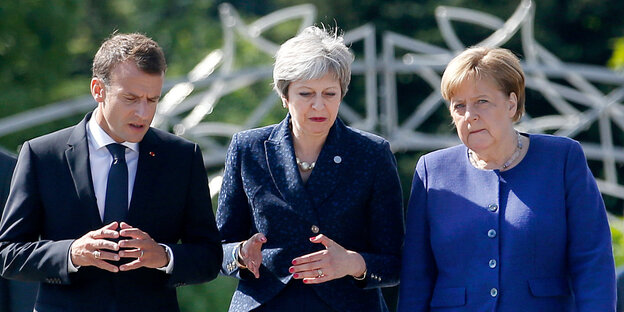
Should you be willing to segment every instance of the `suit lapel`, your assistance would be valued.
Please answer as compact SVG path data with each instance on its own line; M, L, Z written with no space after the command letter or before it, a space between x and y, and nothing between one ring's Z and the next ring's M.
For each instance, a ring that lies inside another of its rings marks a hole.
M265 143L266 157L267 163L271 176L276 187L291 209L308 221L313 222L317 220L315 212L312 206L302 182L295 159L294 149L289 127L290 116L287 116L282 122L275 127L269 138Z
M102 225L98 209L92 181L89 157L89 150L86 132L86 122L92 117L90 112L79 124L75 126L73 131L67 143L69 147L65 152L67 163L82 207L90 210L90 223L98 228Z
M344 125L338 118L336 121L332 127L316 162L315 168L309 178L306 187L309 194L314 194L311 197L315 207L319 207L335 190L342 175L340 174L341 168L345 166L344 160L348 160L348 155L344 154L349 142L343 142L341 138L345 129Z
M149 194L152 194L154 184L158 178L158 173L163 171L159 169L163 160L160 150L158 148L158 138L150 128L139 145L139 155L137 167L137 171L132 194L128 217L128 222L134 222L137 216L141 215L140 210L145 207L145 203L149 203Z

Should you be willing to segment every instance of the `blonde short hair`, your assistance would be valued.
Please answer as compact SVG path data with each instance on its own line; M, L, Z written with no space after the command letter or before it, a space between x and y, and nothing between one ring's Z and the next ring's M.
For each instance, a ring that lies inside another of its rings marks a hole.
M501 91L508 96L513 91L517 97L517 111L513 118L514 122L519 121L524 113L525 107L525 77L518 58L509 50L502 48L472 47L462 52L450 61L445 70L441 80L441 93L443 98L449 102L462 83L470 79L478 80L483 79L488 79L497 85Z
M338 30L331 31L314 26L306 28L298 35L283 43L275 56L275 63L273 72L274 88L280 97L288 98L288 88L291 82L318 79L330 73L339 81L341 89L341 96L344 97L347 92L351 77L351 64L354 60L354 56L345 44L342 36L338 34Z

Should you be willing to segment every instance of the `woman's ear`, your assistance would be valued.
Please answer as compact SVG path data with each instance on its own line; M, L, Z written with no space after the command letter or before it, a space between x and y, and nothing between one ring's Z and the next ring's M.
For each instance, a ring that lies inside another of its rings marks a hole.
M511 92L509 95L508 104L509 102L509 113L511 118L513 118L516 114L518 107L518 99L516 94L514 93L516 92Z
M282 100L282 104L283 108L288 108L288 100L286 99L287 98L282 96L281 99Z

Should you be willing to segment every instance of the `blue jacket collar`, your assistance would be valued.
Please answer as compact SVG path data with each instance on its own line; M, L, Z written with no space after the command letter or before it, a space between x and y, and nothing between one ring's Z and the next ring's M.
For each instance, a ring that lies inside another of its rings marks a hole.
M296 162L292 135L289 126L291 116L287 115L285 119L276 126L265 143L267 164L273 181L283 198L292 204L292 208L305 219L316 224L318 220L316 207L320 206L334 191L341 178L340 170L344 165L345 153L348 153L349 142L343 142L347 128L341 120L337 118L329 133L321 152L316 162L316 166L308 180L306 185L303 184Z

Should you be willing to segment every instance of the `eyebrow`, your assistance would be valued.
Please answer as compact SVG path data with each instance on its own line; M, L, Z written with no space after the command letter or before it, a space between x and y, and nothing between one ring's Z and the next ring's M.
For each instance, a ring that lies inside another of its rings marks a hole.
M482 94L474 96L468 98L468 101L475 100L473 99L486 98L491 98L491 97L485 94ZM449 102L458 101L466 101L463 99L459 99L452 97Z
M135 98L141 98L138 95L131 92L126 92L122 95L127 96L129 96ZM150 100L158 100L161 96L162 95L158 95L156 96L150 97L146 97Z
M314 89L313 87L305 85L302 85L294 87L297 89L301 88ZM322 89L324 90L331 89L336 88L336 89L341 87L338 86L332 86Z
M468 98L469 100L481 98L487 97L485 98L491 98L491 96L489 96L486 94L481 94ZM464 99L458 99L455 97L451 97L450 102L464 101Z

